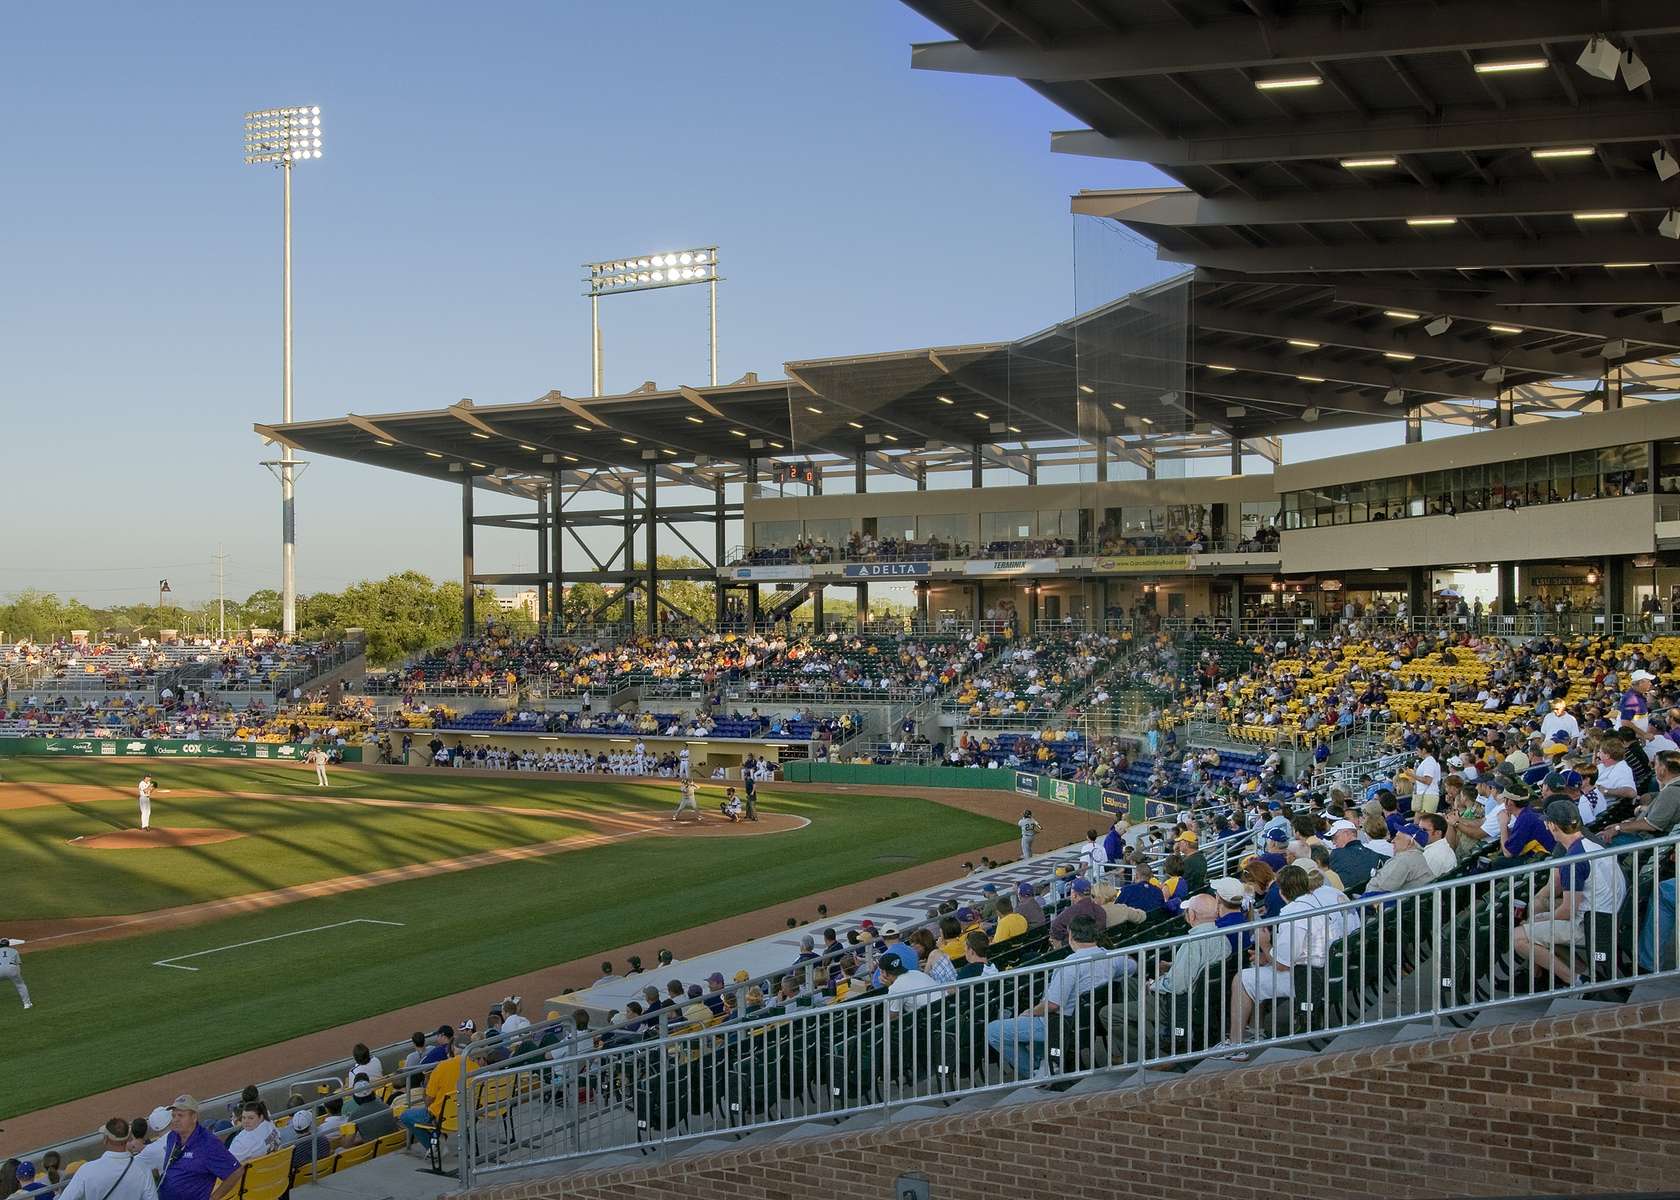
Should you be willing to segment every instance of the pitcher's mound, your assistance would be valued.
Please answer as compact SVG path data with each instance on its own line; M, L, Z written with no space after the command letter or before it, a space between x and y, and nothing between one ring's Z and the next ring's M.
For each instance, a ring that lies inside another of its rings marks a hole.
M159 827L146 830L132 829L80 837L69 841L72 847L99 850L120 850L166 848L203 845L235 840L245 835L235 829Z

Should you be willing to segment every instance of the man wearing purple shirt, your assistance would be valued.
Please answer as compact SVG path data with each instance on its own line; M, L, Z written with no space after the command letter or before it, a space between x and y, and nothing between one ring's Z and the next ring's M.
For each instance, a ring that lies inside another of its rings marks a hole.
M158 1190L159 1200L211 1200L212 1196L231 1189L217 1187L239 1173L240 1164L215 1135L198 1122L199 1104L189 1095L180 1095L170 1107L171 1122L164 1153L165 1166Z

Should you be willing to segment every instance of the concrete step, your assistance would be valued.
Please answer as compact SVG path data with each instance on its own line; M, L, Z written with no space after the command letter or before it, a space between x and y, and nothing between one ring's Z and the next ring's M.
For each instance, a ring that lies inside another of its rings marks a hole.
M1191 1075L1220 1073L1236 1069L1247 1064L1221 1056L1216 1056L1203 1059L1191 1068L1187 1074Z
M794 1141L830 1135L836 1130L836 1123L825 1121L809 1121L795 1126L789 1130L781 1131L775 1140L779 1142Z
M1393 1039L1396 1030L1391 1026L1360 1028L1335 1036L1326 1048L1327 1052L1334 1052L1367 1048L1385 1044Z
M1309 1050L1287 1047L1273 1047L1265 1050L1251 1060L1252 1063L1269 1063L1285 1061L1313 1056L1314 1052Z
M1680 977L1665 977L1644 981L1633 986L1629 1003L1646 1003L1669 998L1680 995Z
M917 1120L946 1115L947 1111L943 1106L929 1104L913 1104L894 1109L887 1115L887 1122L894 1125Z
M1542 1000L1528 1000L1496 1006L1484 1007L1471 1022L1472 1028L1486 1028L1535 1018L1544 1015L1549 1001Z
M1585 1012L1595 1012L1616 1006L1610 1002L1594 1000L1576 996L1555 998L1547 1007L1545 1015L1552 1016L1570 1015Z

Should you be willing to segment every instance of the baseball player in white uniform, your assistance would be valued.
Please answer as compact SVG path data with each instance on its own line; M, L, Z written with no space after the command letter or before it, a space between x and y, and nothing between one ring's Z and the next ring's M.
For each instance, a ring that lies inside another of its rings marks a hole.
M144 830L149 829L151 813L151 800L155 787L154 780L147 774L138 783L138 799L140 818L140 828Z
M15 947L24 944L23 939L10 939L0 938L0 980L9 980L15 988L25 1010L33 1007L29 991L22 977L20 957Z
M305 763L313 763L317 777L317 786L322 787L329 786L327 770L328 755L323 749L317 748L305 755Z
M679 800L678 806L673 814L672 821L678 821L684 809L693 810L698 817L698 808L693 781L685 777L680 785Z

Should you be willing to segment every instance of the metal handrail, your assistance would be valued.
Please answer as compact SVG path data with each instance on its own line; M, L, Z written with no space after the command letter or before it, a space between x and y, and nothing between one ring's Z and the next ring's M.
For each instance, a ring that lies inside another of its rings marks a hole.
M1437 1029L1481 1010L1525 1002L1542 991L1544 969L1534 955L1515 954L1519 906L1533 905L1556 859L1445 879L1385 896L1307 903L1300 912L1182 936L1158 937L1060 962L1039 963L902 995L872 994L821 1007L791 1007L680 1033L661 1020L658 1035L628 1045L585 1049L554 1061L529 1056L471 1074L473 1093L498 1100L469 1109L463 1082L461 1178L464 1185L507 1171L627 1149L658 1149L674 1143L1012 1088L1039 1075L1066 1082L1112 1068L1137 1072L1229 1052L1232 1042L1245 1054L1280 1045L1319 1047L1346 1030L1425 1022ZM1656 927L1650 967L1641 966L1641 936L1656 905L1639 890L1646 878L1673 874L1680 836L1586 853L1579 862L1610 861L1617 879L1631 875L1632 946L1620 923L1589 917L1575 933L1535 924L1532 943L1579 954L1586 979L1557 980L1543 995L1579 995L1680 974L1662 952L1680 950L1680 928ZM1302 961L1287 973L1262 963L1241 972L1263 999L1273 989L1286 991L1277 1002L1223 1012L1223 1029L1207 1030L1196 1007L1251 990L1225 981L1232 954L1200 939L1245 936L1263 945L1289 947ZM1129 981L1169 977L1172 959L1207 948L1224 966L1185 980L1185 1004ZM1051 987L1065 1000L1054 1019L1025 1017ZM988 1064L987 1046L1020 1065L1016 1079L999 1078ZM510 1127L502 1124L503 1105L516 1109ZM1481 998L1483 987L1508 993ZM1410 975L1431 983L1406 987Z
M1223 554L1236 553L1277 554L1277 544L1263 545L1251 538L1205 536L1192 543L1179 541L1170 535L1137 535L1079 541L1051 537L1001 540L989 543L931 540L865 553L847 546L816 542L787 546L733 546L725 556L725 566L817 566L847 563L866 563L985 560L989 559L1052 558L1173 554ZM774 555L785 551L788 556L754 560L751 555L760 550Z

